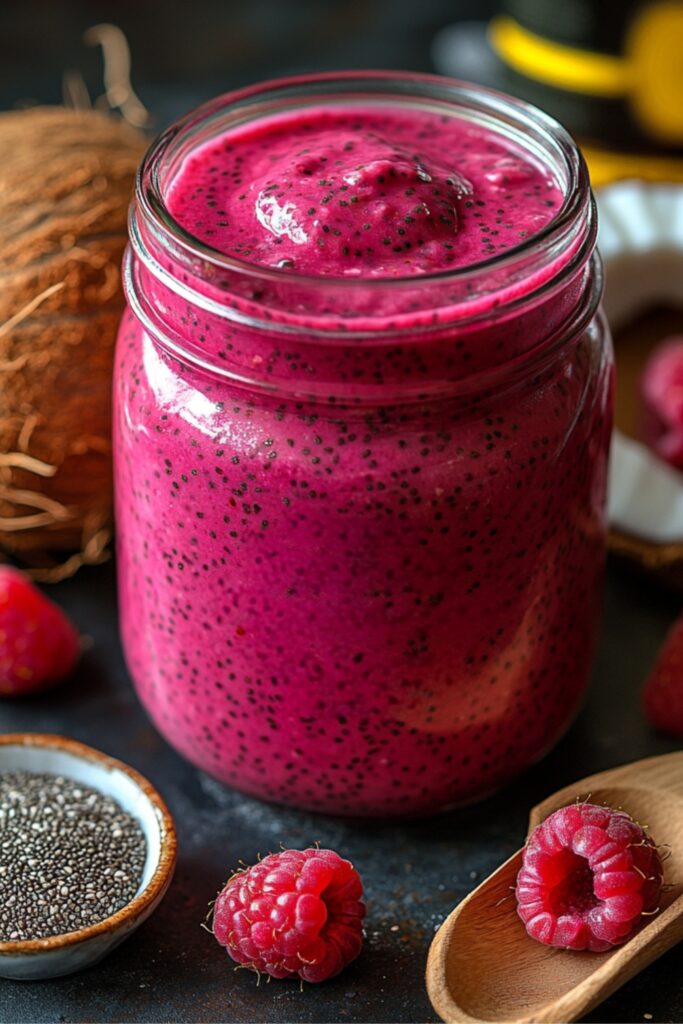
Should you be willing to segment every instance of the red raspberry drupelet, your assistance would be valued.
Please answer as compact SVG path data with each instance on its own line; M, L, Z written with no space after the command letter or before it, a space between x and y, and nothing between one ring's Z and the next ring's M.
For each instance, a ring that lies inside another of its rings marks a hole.
M50 600L20 571L8 566L0 566L0 697L15 697L41 690L59 682L71 672L79 656L79 634L60 607Z
M234 960L245 967L279 978L298 978L310 982L321 982L337 974L359 955L362 944L362 924L365 913L361 879L352 864L331 850L310 848L303 851L289 850L267 856L260 862L232 877L217 898L213 914L213 933Z
M626 941L640 926L643 916L657 911L662 884L662 864L655 843L626 812L583 802L562 808L550 815L531 835L525 848L516 886L517 909L529 935L543 944L576 950L605 951Z

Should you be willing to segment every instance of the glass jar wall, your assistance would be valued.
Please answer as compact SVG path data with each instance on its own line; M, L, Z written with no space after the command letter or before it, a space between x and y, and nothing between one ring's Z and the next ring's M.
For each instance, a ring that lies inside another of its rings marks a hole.
M477 799L509 780L550 748L573 717L587 682L598 623L605 540L604 497L612 395L612 346L598 307L601 288L593 207L584 166L568 136L538 111L504 97L443 79L362 73L288 80L230 94L189 116L155 142L141 169L125 271L129 310L119 336L115 393L115 457L121 623L125 652L138 693L158 728L179 751L210 774L253 795L328 812L371 815L421 814ZM389 119L395 110L461 120L499 134L549 170L563 201L538 231L469 265L404 276L301 274L290 266L260 266L213 247L170 214L169 189L186 162L210 142L271 117L298 117L310 110L363 114L380 108Z

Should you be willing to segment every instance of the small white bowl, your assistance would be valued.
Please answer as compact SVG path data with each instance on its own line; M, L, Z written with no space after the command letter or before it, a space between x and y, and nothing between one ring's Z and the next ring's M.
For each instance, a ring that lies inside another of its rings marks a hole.
M125 764L79 742L60 736L24 733L0 736L0 772L23 770L31 772L63 775L89 786L113 798L140 823L147 843L147 857L139 889L133 900L115 914L96 924L73 932L42 939L0 942L0 976L17 980L36 980L62 976L76 972L97 962L129 936L154 910L162 899L171 881L176 861L176 837L174 823L163 800L147 780Z

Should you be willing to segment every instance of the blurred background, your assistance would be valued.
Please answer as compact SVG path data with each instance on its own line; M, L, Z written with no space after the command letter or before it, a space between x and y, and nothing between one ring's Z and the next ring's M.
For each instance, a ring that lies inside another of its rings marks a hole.
M26 103L61 102L63 72L79 68L92 96L102 93L102 60L98 49L84 44L84 32L96 23L111 22L123 29L131 48L133 84L143 103L152 111L156 127L160 127L188 108L220 92L267 77L307 70L376 67L434 70L431 49L435 34L455 19L485 19L496 7L495 0L286 0L124 0L114 3L97 0L27 0L0 4L0 106L7 108Z
M583 144L595 185L622 177L683 181L683 3L676 0L388 0L134 0L27 0L17 3L0 4L0 108L103 99L104 56L116 65L120 83L127 40L130 51L132 86L151 115L146 127L158 130L195 105L219 93L270 77L306 71L369 67L439 72L493 86L531 101L557 117ZM123 34L118 42L108 25L118 26Z

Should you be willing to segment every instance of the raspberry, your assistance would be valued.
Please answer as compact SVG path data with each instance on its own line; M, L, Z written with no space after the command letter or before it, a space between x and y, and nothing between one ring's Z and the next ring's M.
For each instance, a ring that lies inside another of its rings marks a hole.
M78 657L79 645L78 634L61 609L46 597L18 570L0 565L0 696L18 696L41 689L60 681L71 671Z
M337 974L359 955L362 944L362 922L365 914L361 879L352 864L331 850L310 848L303 851L289 850L267 856L262 861L232 877L217 898L213 913L213 933L232 958L245 967L279 978L298 978L310 982L321 982Z
M683 737L683 614L673 623L659 652L642 692L642 706L649 721L658 730L676 736Z
M655 844L627 813L587 803L560 808L533 831L524 850L516 887L517 909L529 935L543 944L576 950L605 951L626 941L641 924L643 914L652 914L657 909L662 883L662 864Z
M647 415L647 431L652 447L659 456L679 469L683 469L683 337L671 337L660 343L647 362L642 379L642 393Z

